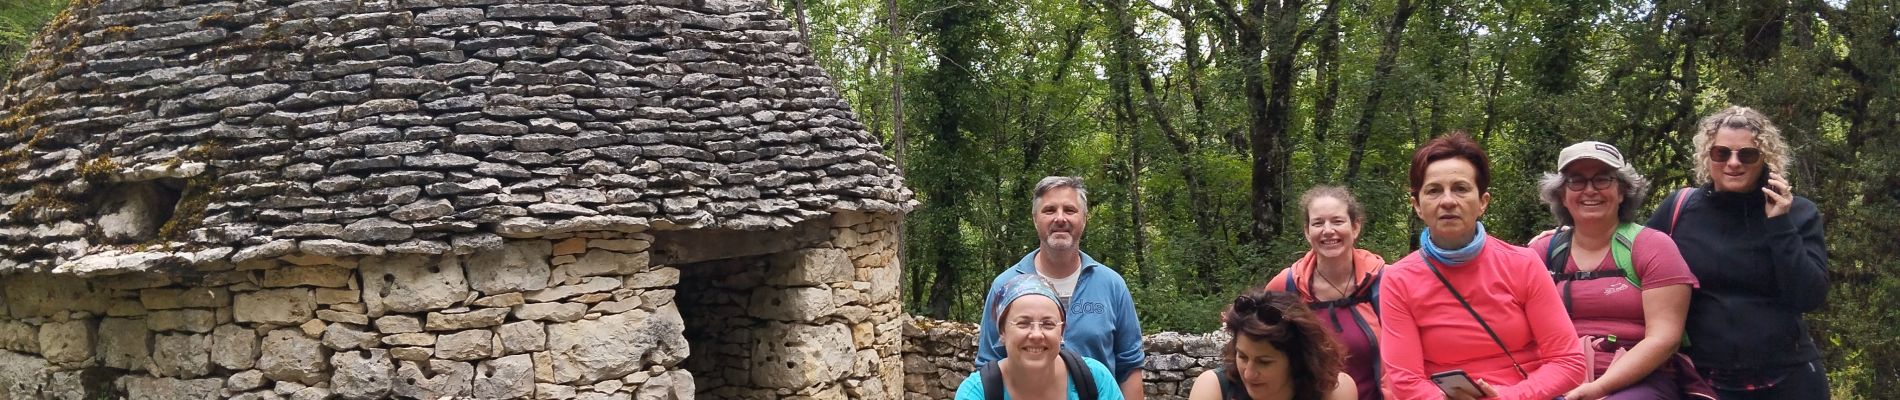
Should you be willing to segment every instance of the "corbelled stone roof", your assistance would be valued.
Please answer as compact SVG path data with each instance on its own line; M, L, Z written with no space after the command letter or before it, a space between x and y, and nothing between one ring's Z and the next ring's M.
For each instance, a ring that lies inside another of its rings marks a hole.
M789 25L761 0L553 0L547 5L504 0L364 0L228 1L76 0L38 39L0 98L0 266L0 273L27 270L93 275L214 261L243 261L298 252L337 256L407 253L458 253L499 245L503 237L533 237L580 231L640 232L649 229L773 230L842 210L903 213L914 203L895 167L837 94Z

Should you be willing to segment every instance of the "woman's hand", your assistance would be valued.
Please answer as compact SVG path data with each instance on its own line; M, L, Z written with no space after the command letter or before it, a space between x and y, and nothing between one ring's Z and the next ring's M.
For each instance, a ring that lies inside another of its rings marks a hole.
M1473 393L1463 388L1458 388L1452 393L1447 393L1446 399L1451 400L1473 400L1497 397L1497 392L1492 386L1482 379L1475 381L1475 384L1481 393Z
M1602 392L1601 388L1593 383L1586 383L1566 393L1562 398L1566 400L1595 400L1605 397L1606 394Z
M1792 186L1780 172L1770 172L1770 180L1762 190L1766 196L1765 211L1767 218L1774 218L1787 214L1792 204Z

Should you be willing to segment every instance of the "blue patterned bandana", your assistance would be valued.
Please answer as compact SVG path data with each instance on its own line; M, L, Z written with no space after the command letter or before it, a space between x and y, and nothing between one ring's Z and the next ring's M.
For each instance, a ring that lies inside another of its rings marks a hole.
M1431 232L1428 226L1419 236L1420 248L1424 254L1441 263L1451 266L1461 265L1474 259L1481 251L1485 242L1486 232L1482 222L1478 222L1473 239L1465 247L1454 250L1446 250L1438 248L1431 239Z
M1049 298L1057 304L1060 316L1066 320L1066 308L1062 303L1052 284L1045 278L1034 274L1022 274L1007 280L995 294L992 303L992 313L999 327L1003 324L1003 313L1011 303L1022 297L1030 295L1039 295Z

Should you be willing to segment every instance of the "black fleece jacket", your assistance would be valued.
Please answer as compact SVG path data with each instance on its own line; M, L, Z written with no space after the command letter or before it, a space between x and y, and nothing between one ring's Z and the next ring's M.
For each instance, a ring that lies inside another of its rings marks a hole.
M1699 367L1733 370L1756 370L1789 367L1818 359L1819 353L1801 315L1824 305L1829 287L1822 218L1811 200L1796 196L1788 213L1774 218L1766 218L1764 194L1717 192L1706 186L1697 189L1682 207L1679 219L1670 227L1679 190L1666 197L1648 221L1648 227L1670 233L1702 287L1694 292L1685 325L1690 341L1684 350Z

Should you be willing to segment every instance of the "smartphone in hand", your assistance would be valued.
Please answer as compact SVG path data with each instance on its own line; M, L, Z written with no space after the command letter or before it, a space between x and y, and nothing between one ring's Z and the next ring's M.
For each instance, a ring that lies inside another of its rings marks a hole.
M1461 370L1456 369L1432 374L1430 378L1441 390L1448 395L1454 394L1458 390L1465 390L1469 393L1482 394L1483 392L1467 374Z

